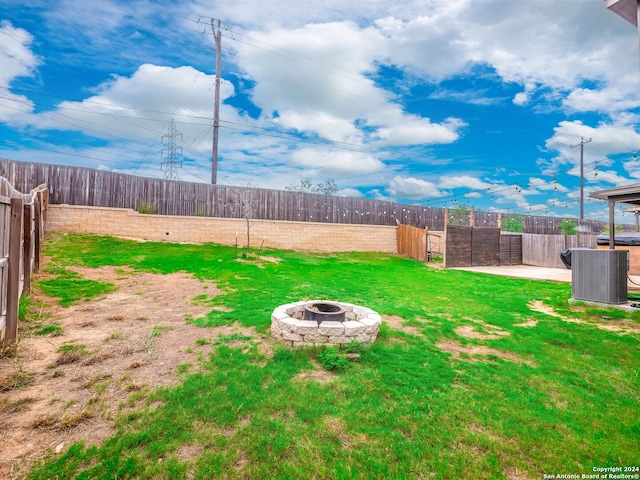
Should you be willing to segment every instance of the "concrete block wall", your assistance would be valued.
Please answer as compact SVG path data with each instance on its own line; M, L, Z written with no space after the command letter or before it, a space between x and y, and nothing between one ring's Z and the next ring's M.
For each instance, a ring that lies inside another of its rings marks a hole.
M46 230L61 233L83 233L153 241L162 241L178 243L214 243L235 246L237 236L240 248L246 245L246 221L242 219L174 216L142 214L130 209L60 205L49 205ZM336 252L365 251L397 254L396 227L322 223L252 220L250 230L252 248L260 246L264 238L264 247L317 252Z

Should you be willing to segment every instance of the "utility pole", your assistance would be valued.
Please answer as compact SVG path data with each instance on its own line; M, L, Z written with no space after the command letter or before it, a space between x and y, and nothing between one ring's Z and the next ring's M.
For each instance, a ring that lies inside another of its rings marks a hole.
M214 110L213 125L212 154L211 159L212 161L211 184L217 184L218 151L219 119L220 95L220 86L221 78L220 74L221 68L221 20L218 19L208 18L208 22L210 26L215 41L216 55L215 86L214 91ZM201 23L202 16L197 22ZM206 27L203 33L206 33Z
M179 157L182 153L182 147L176 147L176 139L182 139L182 134L176 130L174 120L172 119L169 125L169 129L167 134L162 136L162 144L168 146L162 149L161 156L167 160L161 163L161 167L164 172L164 178L170 180L178 180L178 175L177 168L182 166L182 162Z
M218 146L219 115L220 93L220 80L221 58L221 21L219 20L210 19L211 28L215 39L216 53L216 73L215 82L214 105L213 131L212 148L212 161L211 184L217 184Z
M574 148L580 145L580 207L580 220L584 219L584 144L592 141L591 137L585 141L583 136L581 138L581 142L575 145L571 145L571 148Z

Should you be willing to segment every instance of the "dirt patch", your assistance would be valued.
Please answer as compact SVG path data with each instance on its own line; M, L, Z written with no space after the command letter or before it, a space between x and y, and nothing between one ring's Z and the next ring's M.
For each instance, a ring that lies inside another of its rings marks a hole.
M522 323L514 324L514 326L519 327L529 328L534 327L537 325L538 321L534 319L530 319Z
M388 324L390 328L417 336L421 336L422 334L416 327L404 324L405 320L401 317L393 315L382 315L382 321Z
M0 460L0 478L24 478L33 461L50 452L60 453L72 443L82 440L88 445L96 444L114 434L113 420L121 408L136 408L136 398L160 386L176 385L180 380L180 373L198 367L198 356L208 351L217 338L237 333L256 337L256 331L236 325L204 329L185 322L188 317L198 318L210 312L213 308L191 300L195 297L212 298L222 292L213 283L200 281L184 273L164 275L134 272L123 268L103 267L98 269L74 268L83 278L114 283L119 289L108 295L65 308L58 306L53 299L32 297L45 305L40 312L41 322L60 325L62 336L33 336L21 339L17 356L0 360L0 378L12 379L0 392L0 433L3 437L2 456ZM180 456L187 458L194 454L185 450Z
M551 308L538 301L533 301L528 306L531 310L546 314L560 319L565 322L582 324L594 326L602 330L614 332L620 335L630 334L628 333L639 334L640 332L640 326L638 323L630 321L615 319L603 319L603 322L599 322L595 323L580 319L565 317L557 313Z
M299 373L293 377L293 380L301 381L306 383L312 381L317 382L321 384L326 384L331 382L335 380L335 374L325 369L319 364L315 362L312 362L314 368L311 370L306 370Z
M546 305L542 302L537 300L529 303L528 306L531 310L541 313L559 318L564 319L564 317L556 312L550 307Z
M532 367L537 367L536 363L527 359L521 357L515 354L484 346L466 346L454 341L449 340L436 343L436 347L443 351L451 354L455 359L472 362L476 362L480 360L485 361L490 359L480 359L476 357L483 357L494 356L510 362L520 363L528 365Z
M492 325L480 320L469 319L478 325L478 327L470 325L463 325L455 329L456 333L462 337L488 340L491 339L499 339L510 335L510 333L494 325Z

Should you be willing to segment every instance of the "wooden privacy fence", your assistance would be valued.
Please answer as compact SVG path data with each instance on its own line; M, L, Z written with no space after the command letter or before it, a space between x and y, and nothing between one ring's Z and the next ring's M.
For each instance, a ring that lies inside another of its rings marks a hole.
M471 211L465 209L403 204L381 200L324 195L289 191L215 185L150 178L80 167L14 161L0 158L0 174L10 181L16 189L26 191L34 185L47 183L53 204L60 204L139 209L141 205L154 206L158 214L228 218L243 218L243 198L251 198L252 218L267 220L297 221L329 223L379 225L395 226L397 222L431 230L443 231L448 222L452 225L499 228L504 214L493 212ZM557 224L564 218L527 215L520 215L526 233L560 234ZM570 219L584 232L600 232L607 223L598 221Z
M560 257L560 253L564 250L568 248L584 247L589 248L596 248L598 234L557 235L548 235L522 234L523 256L523 264L546 267L565 268Z
M18 312L19 300L22 293L29 293L31 286L31 272L39 269L41 241L43 237L48 201L48 192L45 184L32 190L30 194L23 194L16 190L4 177L0 177L0 340L5 347L17 341Z
M445 233L445 241L444 264L445 268L459 267L482 266L515 265L522 263L522 243L519 235L502 235L499 228L478 228L454 226L447 226Z

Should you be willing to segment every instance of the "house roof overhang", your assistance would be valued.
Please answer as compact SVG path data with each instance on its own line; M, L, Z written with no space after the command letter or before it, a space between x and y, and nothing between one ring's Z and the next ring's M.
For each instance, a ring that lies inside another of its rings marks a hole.
M605 0L605 4L606 8L622 18L636 27L638 26L637 0Z
M609 202L620 203L636 206L640 206L640 184L634 184L590 193L589 197L597 199L604 200Z

